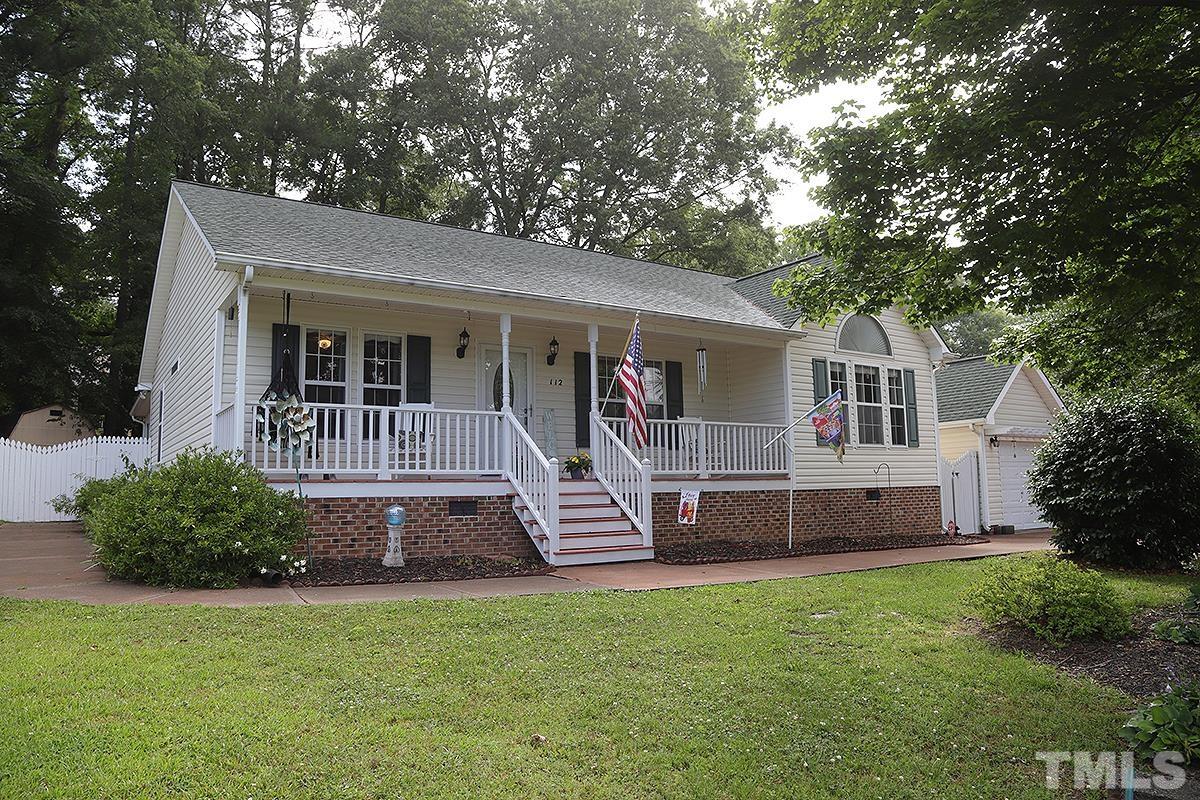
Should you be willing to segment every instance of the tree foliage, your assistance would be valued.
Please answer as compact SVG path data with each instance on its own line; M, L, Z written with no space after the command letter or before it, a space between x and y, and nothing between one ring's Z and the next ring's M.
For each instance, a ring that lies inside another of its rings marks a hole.
M979 309L970 311L942 321L937 324L937 328L950 350L964 357L976 356L989 354L995 345L1003 340L1010 327L1017 323L1019 319L1002 308L994 306L985 306Z
M1194 135L1200 118L1200 10L1190 3L1100 3L873 0L779 0L771 10L760 59L783 89L803 92L830 81L876 79L885 89L885 111L867 120L846 106L835 123L815 132L802 168L829 178L815 193L831 215L802 231L808 244L831 254L838 268L801 271L781 289L815 319L848 307L871 311L895 302L905 303L915 321L932 322L975 308L985 298L1034 319L1010 345L1033 353L1043 362L1073 365L1065 372L1084 389L1097 362L1136 356L1160 377L1200 405L1194 362L1200 350L1200 227L1200 140Z
M634 7L612 0L79 0L17 1L0 8L0 285L6 301L0 309L0 416L54 400L72 403L112 434L127 428L169 181L175 177L456 224L734 274L772 265L776 242L762 220L773 183L766 164L792 156L792 141L782 129L756 125L760 99L748 55L732 17L691 0L649 0Z

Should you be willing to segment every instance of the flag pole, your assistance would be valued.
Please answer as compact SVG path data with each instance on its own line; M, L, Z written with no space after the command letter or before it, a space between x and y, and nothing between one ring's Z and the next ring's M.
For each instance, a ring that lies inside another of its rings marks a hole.
M640 319L640 311L635 313L635 324L631 327L620 358L622 363L628 351L629 345L632 339L634 329L637 323ZM619 373L619 368L613 372L614 374L604 400L600 405L601 411L611 397L613 388L615 387Z
M777 435L770 440L763 448L765 450L785 435L797 425L804 421L818 408L829 400L828 397L817 404L800 416ZM832 397L832 393L829 397Z

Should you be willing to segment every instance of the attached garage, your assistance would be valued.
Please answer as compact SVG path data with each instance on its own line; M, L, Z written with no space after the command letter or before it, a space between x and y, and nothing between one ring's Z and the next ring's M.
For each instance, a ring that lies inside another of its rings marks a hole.
M965 471L957 467L968 457L977 464L978 505L973 514L958 510L960 520L983 520L982 527L1009 526L1018 531L1044 527L1029 499L1027 474L1038 446L1048 433L1051 422L1064 404L1042 372L1028 364L996 364L982 357L951 360L935 371L938 412L939 440L943 477L948 481L951 474L960 480Z

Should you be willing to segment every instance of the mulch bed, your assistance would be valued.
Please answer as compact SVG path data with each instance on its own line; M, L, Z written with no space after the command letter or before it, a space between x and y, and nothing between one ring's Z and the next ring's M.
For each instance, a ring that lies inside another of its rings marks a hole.
M1112 641L1097 640L1073 642L1060 647L1046 643L1026 630L1012 625L980 627L978 623L972 623L982 638L999 648L1024 655L1079 677L1089 677L1099 682L1113 686L1135 697L1145 697L1165 691L1168 685L1173 686L1200 678L1200 647L1161 640L1154 635L1151 627L1159 620L1182 617L1181 607L1151 609L1136 615L1133 621L1134 633L1123 639Z
M379 558L337 558L317 559L308 573L290 579L290 584L295 587L340 586L421 582L542 575L552 571L553 567L540 560L521 558L491 558L479 556L408 557L404 567L384 567Z
M788 557L938 546L979 544L991 541L987 537L976 535L962 535L953 537L942 534L919 534L915 535L877 535L856 537L844 536L825 537L797 542L790 549L784 544L728 540L711 541L656 548L655 560L662 563L678 565L689 565L783 558Z

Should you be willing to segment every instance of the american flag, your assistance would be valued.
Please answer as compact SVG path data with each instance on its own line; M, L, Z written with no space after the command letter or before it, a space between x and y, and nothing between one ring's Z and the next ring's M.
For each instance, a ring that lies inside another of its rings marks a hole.
M642 341L640 335L640 322L635 320L632 333L618 377L626 397L626 415L632 440L637 448L645 447L648 439L647 430L647 399Z

